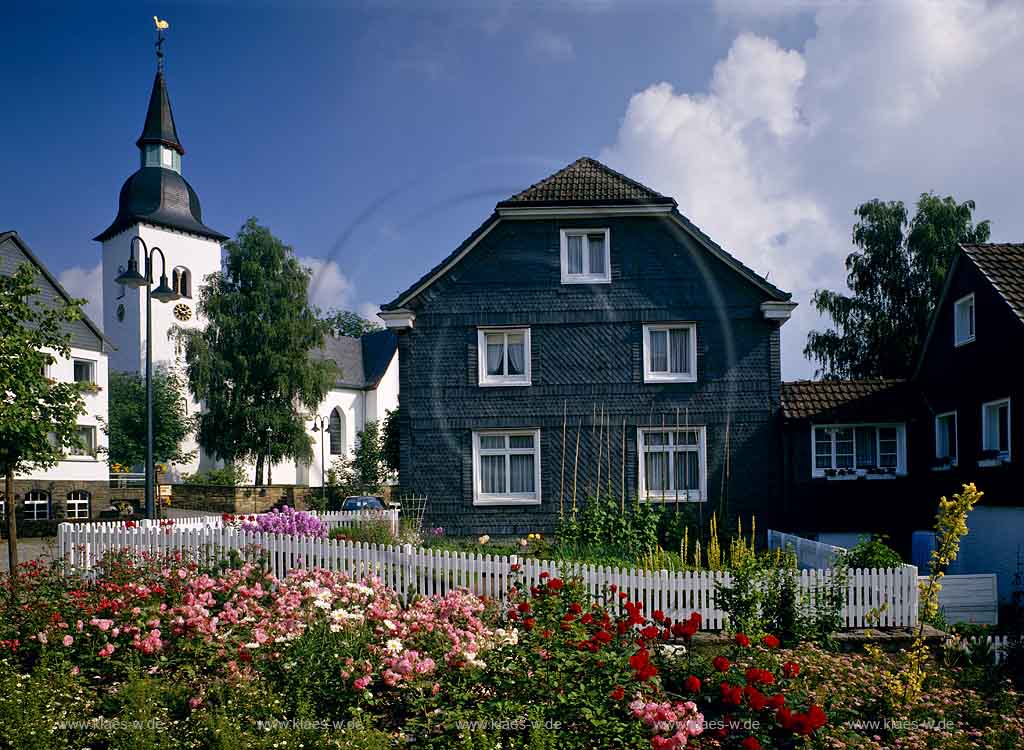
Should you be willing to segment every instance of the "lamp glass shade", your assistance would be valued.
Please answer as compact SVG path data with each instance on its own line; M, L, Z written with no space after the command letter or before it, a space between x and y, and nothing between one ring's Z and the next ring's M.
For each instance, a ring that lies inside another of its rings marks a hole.
M128 261L128 268L116 277L115 283L133 288L138 288L146 285L147 281L146 277L139 273L137 261L134 256Z
M161 302L170 302L179 299L180 295L171 288L168 284L168 280L166 274L162 274L159 285L152 291L151 296Z

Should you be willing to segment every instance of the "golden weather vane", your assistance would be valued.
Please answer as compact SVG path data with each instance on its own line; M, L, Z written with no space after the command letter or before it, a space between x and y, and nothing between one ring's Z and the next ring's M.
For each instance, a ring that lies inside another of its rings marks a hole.
M169 23L165 20L160 19L156 16L153 16L154 25L157 31L156 52L158 63L158 69L162 69L164 56L163 51L164 36L163 35L164 30L169 29Z

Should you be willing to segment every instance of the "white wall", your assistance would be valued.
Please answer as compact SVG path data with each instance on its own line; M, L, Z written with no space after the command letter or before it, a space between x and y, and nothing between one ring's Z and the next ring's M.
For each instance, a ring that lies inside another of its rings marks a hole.
M74 382L73 359L92 360L95 364L95 381L101 390L95 393L84 393L83 397L86 413L78 417L78 425L95 427L97 448L106 448L108 444L107 437L104 433L102 423L106 421L108 413L108 354L92 350L72 347L70 359L55 355L56 360L48 370L49 377L61 382ZM17 479L60 481L109 481L109 472L105 454L101 453L96 456L69 456L54 467L17 475Z
M376 389L367 393L367 420L376 420L382 423L386 416L387 411L392 411L398 407L399 379L399 359L397 349Z
M168 303L152 301L153 358L154 366L183 366L183 360L169 334L173 327L196 328L205 325L196 312L199 292L206 276L219 270L221 266L221 246L213 240L144 224L139 224L103 243L103 267L104 331L118 349L111 354L111 367L118 371L143 373L145 368L146 324L145 309L146 289L122 288L114 282L122 267L127 267L132 237L140 236L149 248L159 247L166 256L168 284L172 283L172 269L181 266L191 271L192 297ZM193 439L182 444L186 451L197 451L193 461L168 467L173 481L185 474L219 464L202 455ZM180 304L187 305L192 315L188 321L179 321L174 314L175 307ZM158 283L163 267L159 253L154 255L154 281ZM187 410L192 415L198 410L198 405L187 397ZM123 320L118 320L117 309L123 303L125 310ZM140 273L145 273L145 259L138 255ZM141 253L141 247L136 242L136 249Z

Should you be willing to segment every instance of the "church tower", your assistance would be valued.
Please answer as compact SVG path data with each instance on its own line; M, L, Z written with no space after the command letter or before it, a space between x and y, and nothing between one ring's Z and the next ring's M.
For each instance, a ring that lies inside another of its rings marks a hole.
M157 43L157 68L142 132L136 143L139 153L139 167L124 183L120 191L117 215L109 226L93 239L102 243L104 331L117 348L110 356L110 368L127 372L144 372L146 343L145 289L120 286L114 281L127 266L132 239L138 235L151 250L158 246L165 256L167 278L182 298L170 303L152 302L153 357L154 367L181 365L177 349L169 334L173 326L196 327L204 325L197 317L198 288L207 275L221 269L221 242L228 238L204 224L198 195L182 175L182 158L185 152L177 133L164 74L161 36ZM159 252L153 252L153 271L156 281L161 277L162 263ZM145 273L145 259L139 257L139 271Z

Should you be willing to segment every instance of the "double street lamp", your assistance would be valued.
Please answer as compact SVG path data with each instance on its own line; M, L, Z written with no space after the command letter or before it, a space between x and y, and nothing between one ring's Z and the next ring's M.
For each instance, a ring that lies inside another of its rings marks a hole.
M150 250L140 236L131 239L130 254L127 268L115 279L116 283L133 288L146 287L146 367L145 378L146 400L146 431L145 498L145 514L147 518L155 519L153 439L152 346L152 298L165 303L179 299L181 295L169 286L166 271L166 259L162 250L155 246ZM153 253L159 253L162 265L162 271L159 284L153 288ZM145 274L140 273L138 260L136 256L136 243L141 245L145 266Z
M319 416L314 416L312 430L315 433L321 433L320 439L321 447L321 496L326 509L326 497L325 493L326 489L325 462L325 451L329 426L329 418Z

